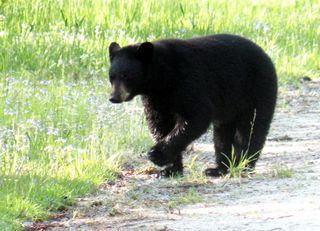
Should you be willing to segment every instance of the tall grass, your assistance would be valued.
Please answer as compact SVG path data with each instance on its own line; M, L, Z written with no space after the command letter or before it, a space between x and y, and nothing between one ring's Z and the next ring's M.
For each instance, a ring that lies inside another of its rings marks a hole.
M277 65L281 83L291 82L304 75L315 77L319 75L319 39L320 4L318 0L256 1L228 1L222 0L212 1L160 0L141 1L137 0L119 1L114 0L106 1L100 0L96 1L74 0L65 1L17 0L2 0L0 21L1 35L1 59L0 68L2 72L27 70L40 73L39 78L52 75L62 77L81 74L81 78L91 71L105 72L107 61L107 47L110 42L115 40L124 45L131 42L156 39L167 37L178 37L185 38L200 35L215 33L236 33L250 38L265 48Z
M319 36L320 2L315 0L285 1L268 0L254 1L227 1L223 0L209 1L165 0L155 1L123 0L68 0L47 1L41 0L0 0L0 229L15 229L20 227L20 222L26 219L44 219L50 211L62 208L77 196L89 193L102 181L113 178L122 155L136 155L151 144L138 101L115 107L108 103L109 88L107 79L108 61L107 47L110 42L116 41L123 45L134 42L170 37L186 38L213 33L233 33L245 36L257 42L267 51L276 64L281 84L296 83L299 77L307 75L313 78L319 76L320 62Z

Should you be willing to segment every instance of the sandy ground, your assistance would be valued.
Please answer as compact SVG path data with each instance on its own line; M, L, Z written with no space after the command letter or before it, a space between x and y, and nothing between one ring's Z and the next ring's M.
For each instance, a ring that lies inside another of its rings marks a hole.
M281 90L279 94L278 106L267 142L257 166L255 175L243 178L229 178L205 179L200 173L205 168L213 164L214 160L211 132L195 142L193 150L185 155L186 175L180 179L158 179L152 174L145 170L131 168L130 164L124 169L123 176L115 182L105 182L96 194L83 198L79 198L75 206L57 216L55 220L45 222L42 227L49 230L199 230L320 230L320 123L320 81L303 82L301 89Z

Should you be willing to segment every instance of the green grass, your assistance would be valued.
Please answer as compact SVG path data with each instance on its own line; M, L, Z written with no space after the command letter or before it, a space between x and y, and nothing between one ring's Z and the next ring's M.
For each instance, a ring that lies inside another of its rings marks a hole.
M231 158L230 156L230 158L226 156L228 163L227 168L228 166L228 177L240 178L243 176L249 176L252 170L248 167L249 163L255 158L251 158L251 159L246 156L246 154L241 155L240 159L237 162L236 157L234 152L234 148L232 148Z
M292 178L294 174L294 169L290 167L281 165L276 165L272 170L271 176L275 178Z
M133 113L130 105L124 105L116 107L108 103L108 95L106 91L107 83L96 77L90 80L68 81L64 79L41 80L41 81L9 76L0 81L1 103L2 110L0 116L1 127L0 180L0 215L5 226L17 219L28 219L37 220L45 218L47 210L52 211L63 208L66 204L70 204L76 196L92 192L100 182L114 178L121 155L136 155L149 144L150 139L145 129L144 123L140 111ZM141 126L143 130L136 130Z
M203 199L194 188L192 188L187 191L188 192L180 193L181 194L177 197L173 197L169 202L168 200L167 204L169 211L171 211L181 206L194 203L199 203L203 201Z
M100 182L114 177L123 156L137 155L151 144L138 101L119 106L113 106L108 103L109 88L107 79L108 61L108 44L115 40L122 45L147 40L172 37L187 38L195 36L216 33L233 33L245 36L260 44L272 58L276 65L281 86L289 83L296 84L301 76L307 75L314 78L319 76L320 62L319 36L320 2L307 0L293 1L262 0L258 1L227 1L223 0L211 1L163 0L157 1L121 0L97 1L74 0L47 1L40 0L0 0L0 7L0 230L18 229L23 220L38 220L47 217L50 211L61 209L72 202L76 196L82 195L92 192Z

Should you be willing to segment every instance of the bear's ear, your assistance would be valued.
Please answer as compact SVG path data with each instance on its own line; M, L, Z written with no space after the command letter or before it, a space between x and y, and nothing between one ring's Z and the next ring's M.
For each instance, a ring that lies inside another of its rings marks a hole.
M145 42L141 44L140 45L136 52L136 56L140 59L144 61L150 62L151 61L153 56L154 48L153 44L150 42Z
M111 61L115 55L115 54L120 48L119 44L115 42L112 42L109 46L109 56Z

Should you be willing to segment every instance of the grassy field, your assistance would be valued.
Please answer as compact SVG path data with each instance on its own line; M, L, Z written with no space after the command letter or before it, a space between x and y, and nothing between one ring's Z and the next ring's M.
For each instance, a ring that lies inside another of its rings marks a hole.
M41 0L0 0L0 230L12 230L20 228L23 220L39 220L47 218L52 211L61 210L78 196L90 193L102 182L114 178L122 161L146 150L151 144L151 139L147 131L138 99L121 106L113 106L108 101L109 87L107 77L109 63L107 49L109 42L116 41L123 45L134 42L169 37L186 38L215 33L233 33L245 36L260 44L272 58L276 64L280 85L297 84L301 76L319 77L320 63L320 2L308 0L286 1L269 0L253 1L245 0L234 1L218 0L214 1L162 0L158 1L120 0L68 0L49 1Z

